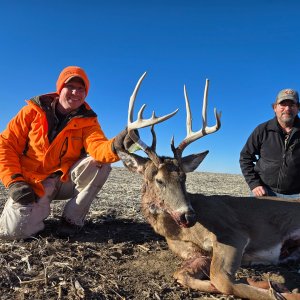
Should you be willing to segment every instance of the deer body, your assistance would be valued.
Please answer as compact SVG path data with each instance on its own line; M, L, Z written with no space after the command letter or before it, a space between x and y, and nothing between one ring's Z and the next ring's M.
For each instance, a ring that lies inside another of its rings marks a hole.
M174 158L158 156L155 151L156 138L153 125L163 121L174 115L176 112L163 117L156 118L153 112L151 119L142 119L143 106L138 115L138 120L132 123L133 106L135 97L145 73L139 81L130 100L128 119L128 131L133 141L147 154L147 158L126 151L121 147L116 150L124 165L131 171L138 173L143 177L142 197L142 210L146 219L157 233L165 237L170 249L185 261L183 265L174 275L178 282L185 286L205 292L230 294L243 298L261 300L268 299L287 299L300 300L300 294L291 294L282 286L275 286L279 290L274 289L274 284L263 282L256 283L250 279L245 282L236 281L235 274L241 265L265 264L276 264L300 259L300 200L289 200L272 197L233 197L226 195L207 196L200 194L191 194L186 191L186 173L193 172L207 155L208 151L182 157L182 152L187 145L205 135L217 131L220 127L220 114L215 112L217 123L212 127L206 127L206 114L208 81L205 88L203 110L202 114L203 128L196 133L191 130L191 115L186 91L184 88L187 112L187 136L176 149L172 140L171 147L174 154ZM134 130L152 125L153 142L151 148L144 144L136 134Z
M200 194L187 194L193 208L196 213L196 224L192 227L187 228L181 227L176 223L168 213L162 212L152 215L147 206L147 198L142 198L142 202L143 212L147 220L157 233L165 237L169 244L174 240L178 240L190 242L199 249L200 253L207 252L211 257L214 243L225 239L228 243L228 236L229 232L233 240L237 235L244 240L241 245L243 253L241 265L246 266L261 264L269 265L272 264L286 263L290 260L300 259L300 249L294 249L293 253L282 253L282 251L289 242L292 245L300 244L300 201L290 201L283 199L280 201L276 199L262 198L219 196L207 196ZM238 208L231 205L236 201L240 202ZM179 251L178 255L184 259L188 258ZM251 212L251 217L248 216L249 212ZM260 221L263 216L263 222ZM272 235L268 234L272 231Z
M177 167L178 163L171 159L162 159L162 165L160 170L149 161L142 172L144 177L142 192L142 211L146 219L157 233L165 237L170 249L177 255L188 262L174 274L175 278L185 286L208 292L231 294L244 298L257 299L275 299L265 290L241 283L235 283L235 273L241 265L247 266L259 264L274 265L300 259L300 200L290 200L273 197L233 197L226 195L220 195L206 196L202 194L192 194L185 191L185 174ZM183 215L192 215L195 214L192 226L179 223ZM288 299L300 299L299 294L282 294ZM156 184L157 180L161 181L162 177L168 184L167 189L164 183ZM176 192L171 195L169 189ZM123 157L126 166L126 159Z

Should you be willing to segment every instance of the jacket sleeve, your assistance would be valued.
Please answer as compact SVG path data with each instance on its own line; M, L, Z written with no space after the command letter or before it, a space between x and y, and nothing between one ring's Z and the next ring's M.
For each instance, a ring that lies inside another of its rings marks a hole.
M95 121L95 125L84 128L84 146L87 152L95 159L100 162L105 163L111 163L119 161L120 159L117 154L113 152L112 148L112 144L115 138L108 139L105 135L98 122L99 121Z
M255 163L256 163L258 159L256 158L260 156L260 148L261 144L260 137L259 131L260 132L259 125L252 133L249 137L246 143L242 149L240 153L240 159L239 161L241 170L246 182L251 190L258 186L263 185L263 184L258 174L255 170Z
M36 112L28 106L24 106L18 113L8 124L5 130L1 133L0 138L0 178L3 183L6 187L11 183L17 181L24 180L22 176L22 171L19 159L23 152L25 148L30 127L31 122Z

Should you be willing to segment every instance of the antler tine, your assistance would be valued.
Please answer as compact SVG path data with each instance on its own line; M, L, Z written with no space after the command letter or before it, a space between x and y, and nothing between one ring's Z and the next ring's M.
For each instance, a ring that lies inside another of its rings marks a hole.
M186 107L186 122L187 136L190 136L192 132L192 116L190 108L190 105L186 88L185 84L184 86L184 92Z
M128 122L127 124L128 132L131 138L149 157L158 167L160 161L154 149L156 144L156 137L153 136L154 129L151 130L154 141L151 148L144 143L134 131L149 126L153 126L170 118L175 115L178 111L178 109L171 113L167 115L160 117L156 117L154 110L150 119L143 119L143 113L146 106L144 103L138 113L137 121L133 121L133 110L136 97L137 93L142 82L146 74L146 71L140 78L137 83L129 102L128 115Z
M207 126L207 105L209 81L210 80L206 79L206 83L205 87L203 100L202 117L202 121L204 130L204 134L198 138L208 134L213 133L220 129L221 125L220 119L221 117L221 112L218 113L215 107L214 110L214 115L216 120L216 124L214 126L208 127Z
M142 128L157 124L166 120L170 118L175 115L178 111L178 109L171 113L161 117L157 117L155 116L155 112L152 113L152 117L148 119L143 119L143 113L146 106L144 103L138 113L138 118L137 120L133 122L133 110L136 97L138 91L143 80L146 75L146 71L140 78L137 83L132 95L130 98L128 113L128 121L127 125L129 130L139 129Z
M138 129L154 125L164 121L170 118L175 115L178 111L178 109L177 109L173 112L169 114L165 115L161 117L156 117L154 110L150 119L144 119L143 116L143 112L146 106L144 103L143 105L139 111L137 120L133 122L134 121L130 120L127 125L128 126L128 130L131 130ZM131 108L131 111L133 111L133 108Z
M133 108L136 97L137 94L141 84L143 80L146 75L147 71L146 73L145 71L139 79L132 94L130 98L128 112L128 124L132 122L133 118Z
M189 102L186 86L184 84L184 94L186 105L186 121L187 135L177 148L174 147L174 141L172 140L171 146L174 153L179 160L183 151L187 146L196 140L204 136L215 132L220 129L221 125L220 119L221 117L221 111L219 114L215 108L214 113L216 121L216 125L209 127L207 125L207 105L208 91L209 81L207 78L206 81L204 92L202 112L202 127L199 131L195 132L192 131L192 115Z
M207 78L206 81L204 92L203 98L202 115L202 128L206 128L207 122L207 101L208 91L209 81Z

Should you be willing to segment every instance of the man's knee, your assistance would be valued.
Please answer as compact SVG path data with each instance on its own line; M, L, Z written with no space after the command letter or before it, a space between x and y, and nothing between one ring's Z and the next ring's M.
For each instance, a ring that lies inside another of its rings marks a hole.
M71 172L71 176L74 183L81 186L82 184L83 186L93 183L91 184L101 186L104 184L108 177L112 169L110 164L102 164L95 160L91 157L88 157L82 160L74 166Z
M107 178L109 175L112 169L111 165L109 164L104 164L100 166L100 171L103 175L104 176Z
M5 206L0 218L0 239L5 240L14 240L25 239L33 236L40 231L44 229L45 226L43 221L50 213L50 207L47 202L46 205L40 205L36 203L25 205L20 205L19 203L15 203L10 197Z

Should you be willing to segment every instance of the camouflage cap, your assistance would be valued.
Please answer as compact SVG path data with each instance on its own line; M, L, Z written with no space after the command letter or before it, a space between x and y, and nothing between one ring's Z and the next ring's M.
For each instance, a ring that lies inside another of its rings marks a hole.
M299 96L297 91L292 89L282 89L278 94L276 98L276 103L279 103L285 100L292 100L295 104L299 103Z

